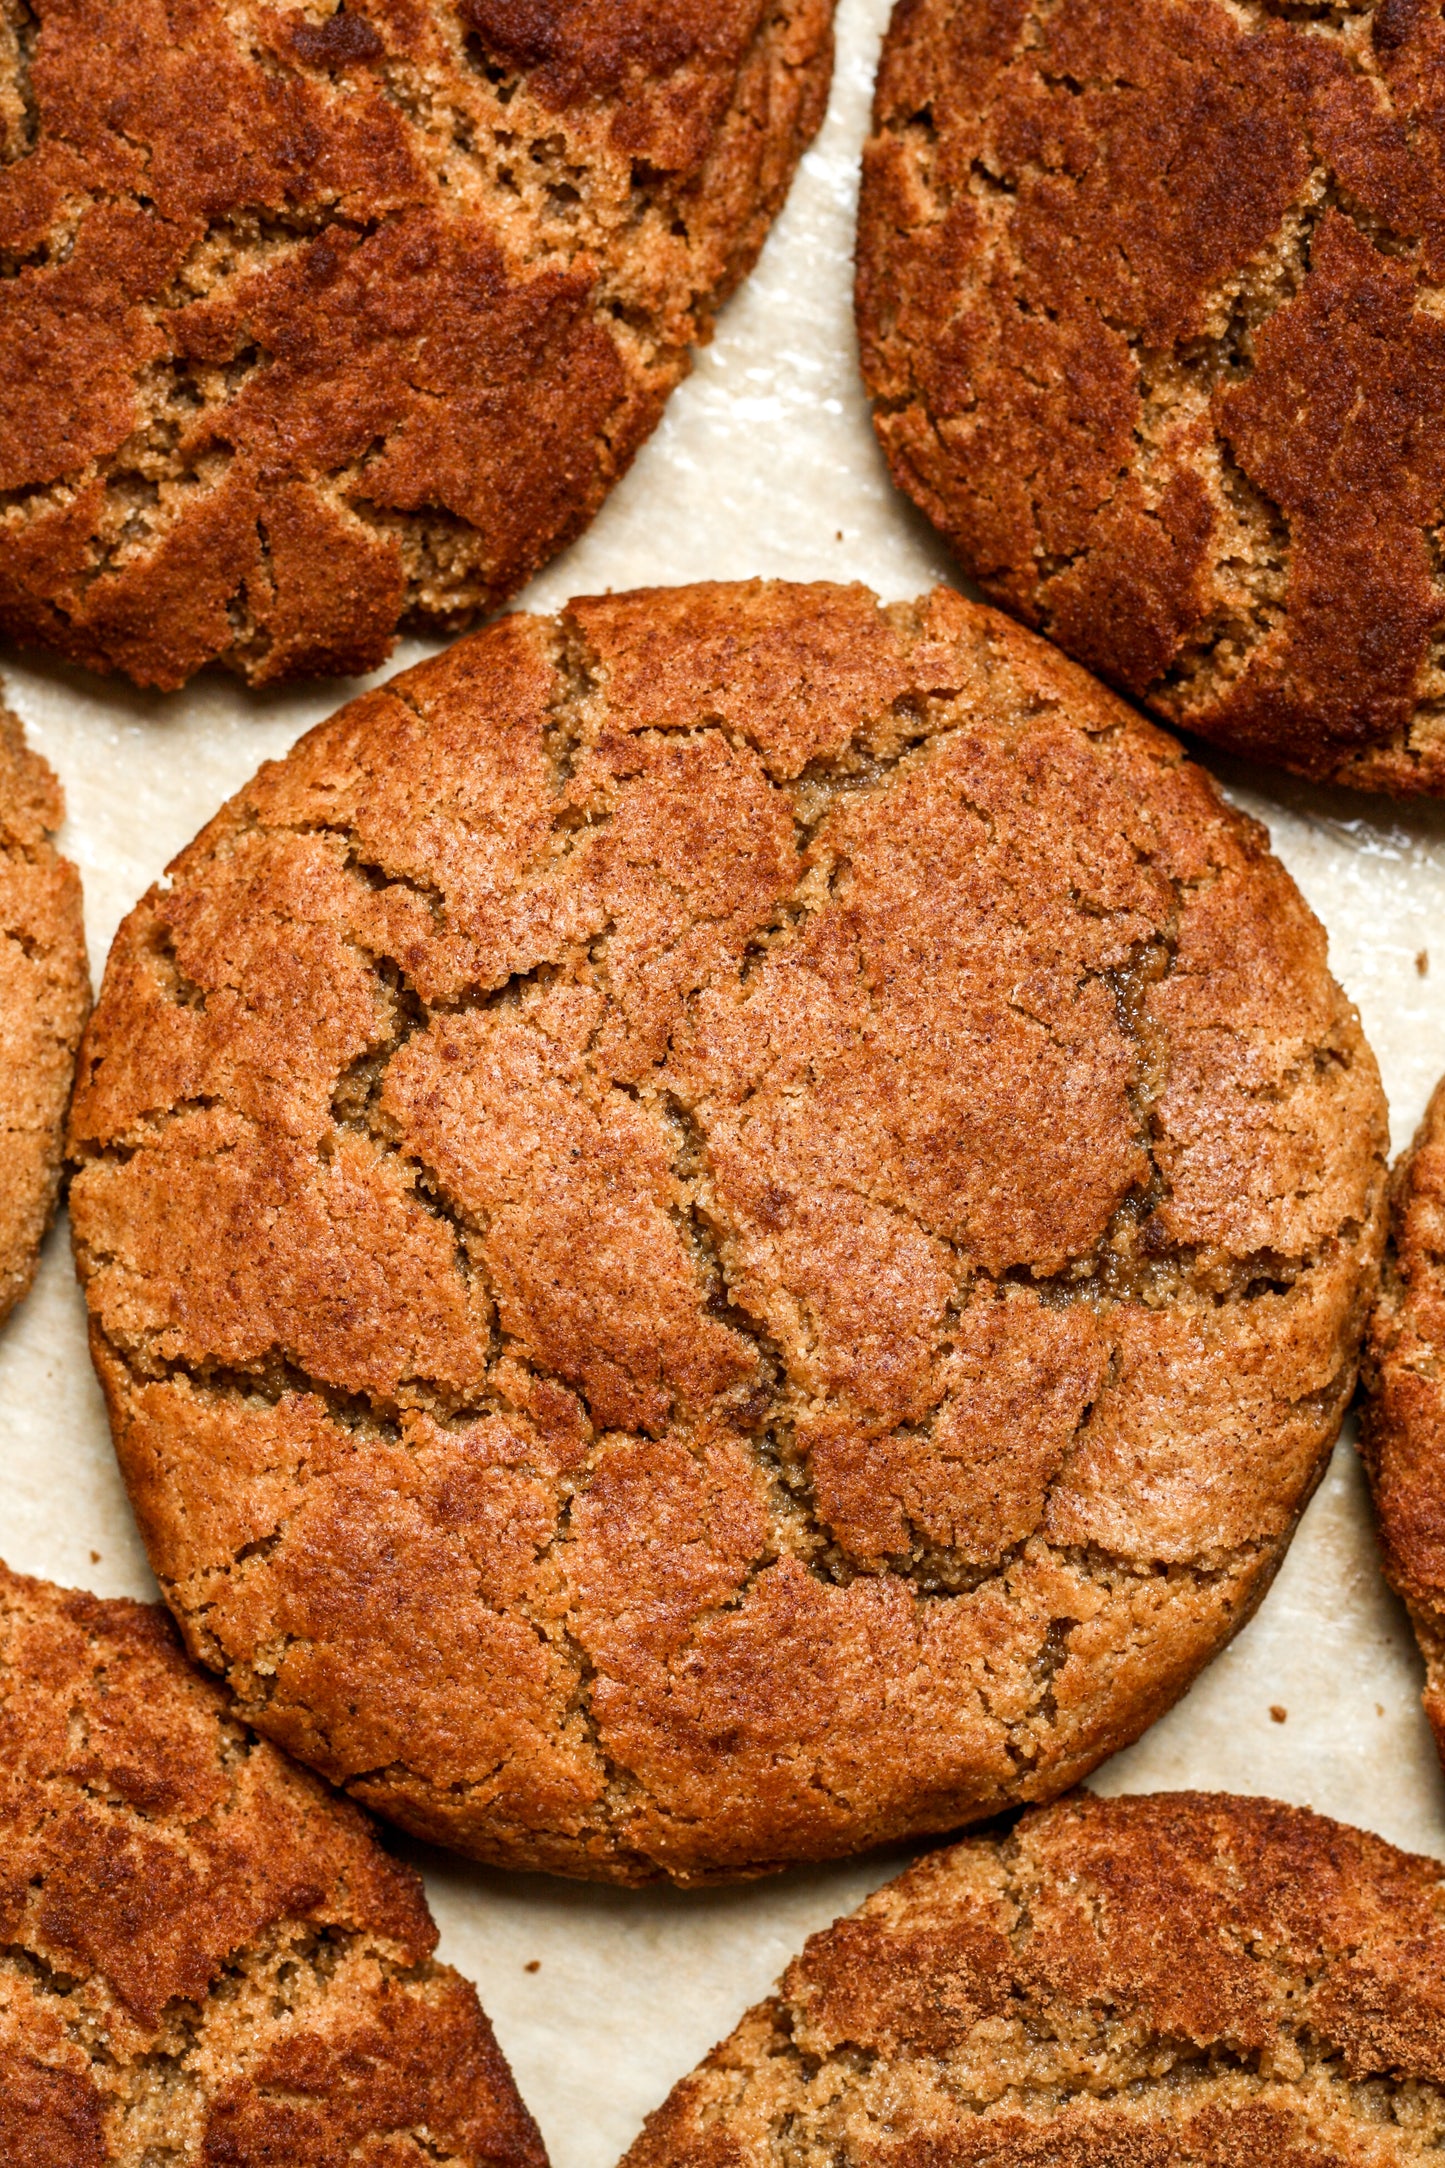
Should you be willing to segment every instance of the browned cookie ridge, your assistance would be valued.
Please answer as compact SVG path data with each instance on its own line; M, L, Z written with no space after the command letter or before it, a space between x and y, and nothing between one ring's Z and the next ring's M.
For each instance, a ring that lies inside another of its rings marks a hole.
M0 2158L17 2168L290 2168L364 2162L373 2168L545 2168L545 2153L470 1985L432 1957L437 1937L416 1874L385 1856L362 1816L236 1721L220 1688L191 1670L160 1607L100 1600L0 1570Z
M739 1873L962 1822L1062 1788L1166 1708L1260 1598L1336 1432L1375 1275L1384 1184L1384 1112L1375 1064L1326 965L1324 934L1252 825L1170 741L1031 635L947 590L885 611L865 589L751 583L584 599L555 620L514 616L345 708L233 799L129 917L114 947L76 1090L71 1218L120 1459L156 1571L194 1652L226 1675L256 1725L407 1826L496 1861L625 1879Z
M0 631L149 685L173 688L216 659L256 682L376 667L403 619L454 625L510 594L589 521L652 427L720 302L751 266L827 101L832 0L320 0L6 0L0 8Z
M881 65L860 210L857 301L864 370L894 479L926 510L988 593L1177 726L1308 775L1399 792L1445 793L1445 9L1423 0L898 0Z
M1441 1081L1410 1150L1402 1155L1392 1178L1389 1233L1381 1292L1367 1339L1362 1446L1372 1485L1386 1576L1408 1606L1428 1671L1423 1703L1445 1759L1445 1081Z
M64 1125L78 1044L90 996L79 877L74 866L58 855L50 841L64 814L60 785L44 760L27 746L21 726L0 700L0 1321L5 1318L33 1281L41 1241L54 1211L59 1187Z
M953 2168L1386 2168L1438 2161L1445 2129L1445 1868L1310 1812L1265 1800L1185 1793L1102 1800L1083 1795L1026 1815L1007 1836L970 1840L925 1859L805 1946L778 1986L670 2097L625 2157L632 2168Z

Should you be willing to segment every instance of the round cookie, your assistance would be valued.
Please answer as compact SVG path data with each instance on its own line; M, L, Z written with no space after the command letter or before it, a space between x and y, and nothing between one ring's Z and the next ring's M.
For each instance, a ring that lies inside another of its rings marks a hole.
M0 22L0 631L166 689L218 660L253 682L374 669L391 650L399 621L454 627L510 594L587 523L651 429L720 303L752 265L826 103L831 64L831 0L358 0L190 0L181 15L161 0L106 7L42 0Z
M195 1654L224 1673L256 1725L405 1826L493 1861L627 1880L745 1873L960 1823L1060 1789L1159 1715L1259 1601L1336 1432L1378 1263L1385 1119L1375 1063L1326 967L1324 934L1252 825L1170 741L1029 634L947 590L885 611L865 589L752 583L583 599L555 620L513 616L346 707L233 799L124 923L84 1049L73 1118L72 1227L121 1464L158 1577Z
M29 1289L58 1194L65 1117L77 1049L90 998L80 882L75 867L55 852L50 838L64 816L61 787L46 762L26 745L20 722L0 702L0 1321Z
M864 372L893 477L933 520L986 592L1176 726L1304 774L1402 793L1445 791L1445 27L1435 0L1341 0L1301 7L1247 0L901 0L884 48L860 209L857 304Z
M1272 1801L1181 1793L1103 1800L1081 1795L1026 1815L1007 1835L969 1840L923 1860L809 1943L778 1986L668 2099L624 2158L627 2168L862 2168L1249 2168L1384 2168L1436 2160L1445 2130L1445 1869L1360 1831Z
M545 2168L546 2155L469 1983L432 1957L437 1937L416 1875L383 1853L361 1815L236 1722L220 1689L190 1668L160 1607L101 1600L0 1570L0 1942L0 2158L41 2168L260 2168L260 2163L374 2163L376 2168Z
M1445 1083L1441 1081L1409 1151L1402 1154L1392 1177L1389 1230L1381 1291L1366 1341L1361 1445L1372 1486L1386 1577L1407 1605L1427 1667L1424 1706L1445 1759Z

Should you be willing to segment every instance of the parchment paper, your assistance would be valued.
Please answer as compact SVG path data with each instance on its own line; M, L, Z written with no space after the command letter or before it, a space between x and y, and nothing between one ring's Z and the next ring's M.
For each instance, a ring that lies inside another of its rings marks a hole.
M841 0L837 75L829 117L753 279L724 314L715 341L592 530L521 599L548 608L573 593L713 576L857 577L895 599L951 574L943 546L892 490L872 438L856 374L849 293L857 161L887 0ZM446 1954L475 1980L559 2168L608 2168L671 2084L764 1992L799 1943L899 1866L901 1853L707 1895L631 1894L497 1873L403 1844L424 1867ZM1359 1463L1346 1436L1260 1615L1164 1722L1094 1779L1109 1792L1192 1785L1270 1794L1354 1820L1412 1848L1445 1854L1445 1789L1417 1701L1421 1670L1401 1611L1379 1579ZM95 977L119 917L225 796L357 687L332 683L257 698L222 676L160 699L29 657L4 658L11 699L67 787L66 847L82 866ZM1408 1140L1445 1058L1445 810L1310 788L1257 769L1211 760L1231 795L1262 819L1330 934L1333 968L1360 1008L1385 1076L1396 1145ZM63 1224L51 1236L35 1290L0 1335L0 1551L14 1567L106 1593L155 1593L113 1463ZM425 652L412 642L393 668Z

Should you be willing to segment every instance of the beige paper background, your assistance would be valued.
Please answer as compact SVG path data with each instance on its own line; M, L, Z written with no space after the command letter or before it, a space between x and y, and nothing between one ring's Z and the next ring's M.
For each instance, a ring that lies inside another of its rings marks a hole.
M593 529L522 598L538 607L599 588L745 574L863 578L887 598L910 595L950 570L943 549L888 485L858 386L849 310L856 167L886 0L841 0L837 75L829 116L753 279L725 312L715 341ZM770 1983L806 1934L848 1907L897 1865L897 1855L707 1895L629 1894L493 1873L418 1848L448 1956L475 1979L559 2168L608 2168L670 2086ZM1347 1435L1261 1614L1175 1711L1094 1780L1107 1791L1190 1785L1269 1793L1362 1823L1411 1848L1445 1853L1445 1789L1418 1706L1419 1666L1402 1614L1378 1577L1359 1467ZM82 867L96 977L118 918L230 791L353 688L330 685L254 698L224 678L155 698L35 660L5 658L11 700L64 780L70 809L64 844ZM1445 807L1396 806L1213 762L1231 794L1269 824L1277 847L1329 929L1334 970L1359 1005L1386 1079L1396 1145L1408 1139L1445 1057ZM0 1550L13 1566L106 1593L154 1593L112 1460L62 1223L48 1243L36 1290L0 1334Z

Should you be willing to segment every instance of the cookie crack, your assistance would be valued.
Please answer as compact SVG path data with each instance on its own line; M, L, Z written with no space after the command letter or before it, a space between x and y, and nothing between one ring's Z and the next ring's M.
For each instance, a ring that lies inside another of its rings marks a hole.
M1310 2097L1312 2118L1339 2113L1361 2130L1379 2129L1382 2104L1395 2127L1418 2128L1422 2108L1436 2123L1445 2123L1445 2089L1420 2078L1401 2079L1383 2069L1354 2080L1346 2074L1346 2050L1321 2039L1309 2020L1281 2024L1271 2044L1249 2052L1226 2039L1207 2040L1161 2028L1132 2028L1119 2001L1107 1997L1100 2006L1044 2006L1025 1988L1013 1985L1011 2016L1024 2032L1030 2058L1042 2065L1036 2076L993 2085L942 2056L935 2063L950 2113L983 2128L1021 2115L1047 2128L1063 2122L1071 2109L1128 2101L1141 2124L1152 2108L1165 2129L1175 2130L1197 2101L1206 2108L1218 2093L1242 2081L1247 2100L1278 2094ZM805 2009L788 2005L786 2054L796 2067L793 2098L769 2125L781 2158L801 2164L831 2156L829 2109L840 2096L871 2130L896 2132L896 2116L883 2101L856 2097L873 2072L886 2073L893 2061L880 2047L851 2040L836 2043L821 2055L805 2055L791 2036L793 2027L807 2022ZM1109 2068L1111 2051L1125 2058L1125 2069Z

